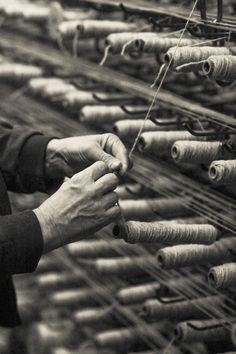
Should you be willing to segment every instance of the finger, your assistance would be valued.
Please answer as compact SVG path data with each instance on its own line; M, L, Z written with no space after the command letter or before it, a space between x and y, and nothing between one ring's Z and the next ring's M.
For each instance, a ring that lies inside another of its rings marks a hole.
M112 172L118 171L120 170L122 166L122 162L116 158L106 152L99 146L97 146L95 151L95 148L93 152L93 157L94 161L103 161L108 167L111 173Z
M115 206L114 206L106 211L105 215L108 219L110 223L121 218L121 211L119 206L117 205Z
M89 173L91 173L91 175L94 181L96 181L100 178L105 175L109 172L109 170L107 166L104 162L100 161L98 161L96 162L85 170L84 169L84 173L86 171Z
M106 210L107 210L115 206L115 205L118 201L118 197L116 193L114 192L112 192L107 194L102 198L101 203Z
M99 193L104 194L112 191L117 187L119 183L119 179L118 178L115 174L111 173L110 173L103 176L99 179L96 182L96 188Z
M128 152L126 148L119 138L116 135L112 134L107 134L106 140L104 148L105 152L106 152L111 155L117 159L121 162L122 166L120 170L120 173L123 174L128 170L129 166L129 159Z

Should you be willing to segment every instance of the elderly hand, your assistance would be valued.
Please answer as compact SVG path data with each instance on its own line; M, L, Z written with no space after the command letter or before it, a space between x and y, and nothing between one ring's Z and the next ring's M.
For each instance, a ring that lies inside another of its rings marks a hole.
M46 154L46 174L49 179L64 177L70 177L97 161L104 161L108 167L110 172L118 172L123 175L128 169L130 164L129 162L128 153L125 147L121 141L117 136L108 133L108 134L97 135L67 138L63 139L54 139L49 142Z
M44 253L48 252L63 245L80 240L94 233L103 227L120 218L120 209L117 204L118 198L114 190L118 184L118 177L113 173L109 173L107 165L103 162L97 162L93 165L69 179L60 187L58 191L49 198L34 211L39 221L41 228L44 241Z

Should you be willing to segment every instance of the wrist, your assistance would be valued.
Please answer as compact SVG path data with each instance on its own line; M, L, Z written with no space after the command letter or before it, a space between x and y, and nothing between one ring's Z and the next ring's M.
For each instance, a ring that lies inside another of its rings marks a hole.
M63 171L63 162L62 164L63 159L60 152L60 139L54 139L50 140L47 146L46 152L45 165L45 170L46 178L49 179L55 179L60 178L65 176L65 174Z
M57 230L56 226L54 222L48 215L48 213L43 212L40 206L39 208L33 210L37 218L40 225L41 230L44 244L43 251L44 254L62 246L61 238L59 234L56 230Z

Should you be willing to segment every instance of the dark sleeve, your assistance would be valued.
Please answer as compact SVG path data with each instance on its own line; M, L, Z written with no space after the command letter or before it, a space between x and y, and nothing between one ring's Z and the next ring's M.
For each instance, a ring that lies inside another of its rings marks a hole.
M9 274L26 273L34 271L43 252L43 240L40 225L36 216L31 210L17 214L4 216L0 216L0 273L5 275Z
M28 192L41 191L46 192L46 185L44 169L45 163L45 155L47 144L51 138L43 136L42 133L23 127L18 127L14 128L6 122L0 121L0 167L6 184L8 189L16 191Z

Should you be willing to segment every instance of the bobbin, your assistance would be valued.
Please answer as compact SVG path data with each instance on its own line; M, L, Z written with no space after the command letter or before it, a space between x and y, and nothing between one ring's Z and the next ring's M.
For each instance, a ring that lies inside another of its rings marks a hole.
M229 184L233 184L236 180L236 160L226 160L228 161L222 160L218 160L220 161L213 161L210 166L209 169L209 173L208 173L210 180L214 182L214 183Z
M230 287L234 288L236 285L236 263L228 263L221 265L210 269L208 275L208 283L217 289L231 288Z
M151 298L155 298L158 294L160 290L161 285L157 282L150 282L152 283L147 283L139 285L124 288L119 290L116 294L116 298L119 302L120 304L125 305L129 305L141 303L146 300Z

